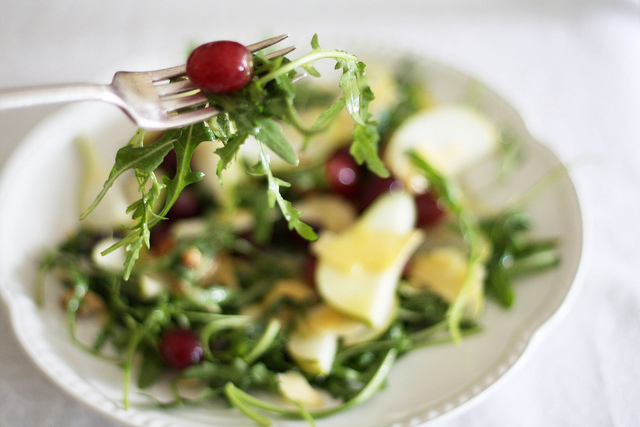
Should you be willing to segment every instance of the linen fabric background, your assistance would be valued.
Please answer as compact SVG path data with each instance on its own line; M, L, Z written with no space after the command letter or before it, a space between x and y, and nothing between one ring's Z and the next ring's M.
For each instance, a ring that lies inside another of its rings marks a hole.
M433 422L428 426L640 426L640 261L638 216L640 211L640 10L639 1L519 1L495 0L445 1L320 1L316 2L236 0L232 2L121 0L107 2L41 1L0 2L0 84L1 88L50 83L95 81L96 76L110 76L123 61L184 44L223 38L252 42L267 34L289 33L305 47L314 33L364 40L422 54L467 72L497 91L521 113L533 135L553 149L564 162L581 161L574 174L586 217L586 273L557 318L537 336L522 362L491 389L461 409ZM33 365L14 338L5 305L0 302L0 426L80 426L113 427L119 425L70 398ZM0 111L0 168L32 126L60 107L49 106L17 111Z

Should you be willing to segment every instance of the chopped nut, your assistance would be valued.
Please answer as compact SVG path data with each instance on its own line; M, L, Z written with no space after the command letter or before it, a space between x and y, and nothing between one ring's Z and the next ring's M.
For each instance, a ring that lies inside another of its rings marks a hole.
M210 268L203 276L201 280L201 286L210 286L218 284L232 288L236 288L240 285L236 274L234 262L232 257L226 254L220 253L216 257Z
M201 252L196 247L191 247L184 252L181 257L180 262L187 267L196 268L200 265L203 260L203 256Z
M100 296L89 290L84 296L76 312L79 317L87 317L96 315L102 313L106 309L104 302ZM64 308L66 309L71 299L75 297L75 293L73 289L68 289L62 297L61 302Z

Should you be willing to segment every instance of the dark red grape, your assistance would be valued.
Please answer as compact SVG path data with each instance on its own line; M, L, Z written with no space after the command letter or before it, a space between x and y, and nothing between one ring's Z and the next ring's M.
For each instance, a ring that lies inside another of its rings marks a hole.
M328 160L325 166L325 175L329 188L333 192L345 197L349 197L355 194L358 190L361 178L361 171L360 167L353 158L347 149L340 149Z
M200 202L196 193L189 188L185 188L180 194L174 204L168 212L167 217L171 220L190 218L198 215L201 210Z
M444 217L445 211L438 202L438 197L431 192L428 192L415 196L417 211L417 221L419 227L427 227L435 224Z
M162 221L153 227L152 227L150 231L150 248L154 253L159 254L166 254L172 249L175 244L173 237L170 230L170 224L166 221Z
M303 262L301 272L304 280L311 285L315 286L315 272L317 264L317 258L313 256L308 256Z
M253 61L251 52L242 44L232 41L215 41L200 46L193 50L186 63L186 72L191 81L199 88L205 92L220 94L229 93L240 89L249 83L253 75Z
M197 334L191 330L183 329L174 329L166 332L161 336L159 349L162 357L170 366L179 369L183 369L200 362L203 355L203 348Z
M173 177L175 175L177 168L177 159L175 150L171 150L165 157L162 162L160 166L164 172L166 172L169 176Z
M373 175L363 184L355 201L355 205L360 212L364 211L367 208L380 196L385 193L402 189L403 187L401 182L392 177L383 178L376 175Z

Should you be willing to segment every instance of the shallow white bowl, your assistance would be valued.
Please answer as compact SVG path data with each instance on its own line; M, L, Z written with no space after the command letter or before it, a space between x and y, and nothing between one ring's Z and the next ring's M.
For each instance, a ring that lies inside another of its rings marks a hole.
M0 293L9 307L15 334L35 363L62 389L106 416L134 426L232 426L253 425L244 416L222 404L173 410L161 410L143 406L146 399L133 393L133 408L127 411L122 408L122 388L120 370L108 362L95 358L71 343L66 328L63 314L56 299L54 286L47 289L47 304L41 308L34 302L34 283L36 279L36 261L42 250L55 244L78 225L77 187L81 178L79 157L72 141L79 135L87 135L96 142L107 159L112 159L116 150L130 138L135 129L115 107L97 104L81 104L62 110L32 131L8 163L0 181ZM557 238L563 262L558 268L518 282L516 303L509 311L490 304L483 318L484 331L467 339L460 345L444 345L416 351L399 360L390 374L387 387L368 402L350 411L317 422L319 426L412 426L452 413L478 397L521 361L532 341L540 341L542 328L563 306L578 276L583 249L583 232L581 210L576 191L569 176L564 175L536 200L530 208L537 236ZM560 164L556 156L530 135L518 114L494 92L482 87L479 105L491 118L515 132L525 151L524 162L511 181L492 196L494 204L522 192ZM443 101L459 101L466 95L470 84L478 84L467 76L436 63L424 60L425 76L437 98ZM274 424L284 426L304 424L296 421L274 419Z

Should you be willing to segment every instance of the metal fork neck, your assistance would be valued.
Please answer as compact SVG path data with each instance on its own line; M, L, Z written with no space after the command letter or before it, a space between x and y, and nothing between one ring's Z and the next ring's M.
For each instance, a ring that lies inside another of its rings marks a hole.
M86 100L97 100L106 101L117 105L121 105L118 99L114 94L111 87L103 85L93 84L58 84L60 85L38 86L16 89L12 89L0 90L0 110L29 107L37 105L62 103Z

